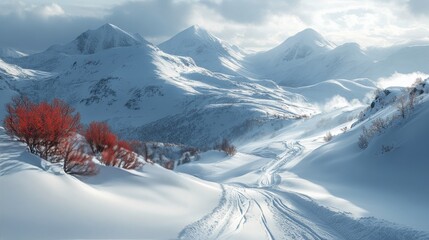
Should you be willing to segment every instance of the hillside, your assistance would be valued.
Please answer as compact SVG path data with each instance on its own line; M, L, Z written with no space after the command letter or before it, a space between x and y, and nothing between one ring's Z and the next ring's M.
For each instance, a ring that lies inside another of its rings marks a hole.
M377 104L369 106L365 116L362 121L356 124L347 132L336 137L330 142L314 151L306 157L292 170L300 176L325 186L329 191L340 196L347 196L350 200L374 213L385 218L412 225L428 230L426 222L428 212L426 208L429 196L426 185L429 179L426 173L429 166L427 155L424 151L426 139L429 133L427 122L429 115L429 98L427 92L417 97L415 109L402 119L397 108L397 99L403 94L401 89L390 89L388 96L380 95L376 100ZM360 149L357 144L364 125L368 130L376 119L382 119L393 122L371 139L367 149ZM392 209L399 209L393 212Z
M59 164L53 164L39 158L27 152L24 145L13 141L4 133L4 129L0 127L0 191L4 193L0 199L0 239L20 238L55 239L67 237L72 238L175 238L180 230L189 222L195 221L209 211L216 205L222 190L215 184L204 182L189 176L172 172L157 165L145 165L141 171L132 171L109 167L101 166L100 172L96 176L84 177L77 177L65 174ZM200 196L200 192L204 192L204 196Z

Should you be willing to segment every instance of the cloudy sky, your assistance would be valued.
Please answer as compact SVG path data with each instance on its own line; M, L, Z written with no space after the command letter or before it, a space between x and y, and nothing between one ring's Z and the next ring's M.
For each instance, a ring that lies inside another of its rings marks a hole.
M60 0L56 1L42 0L1 0L0 5L0 47L11 47L26 51L41 51L54 44L63 44L72 40L83 31L96 28L105 23L110 22L132 33L138 32L148 40L158 44L191 25L198 24L224 40L249 50L264 50L274 47L290 36L306 28L311 27L335 43L356 42L363 46L385 46L412 41L429 41L429 1L425 0L327 0L323 1L305 0L142 0L138 1L116 0Z

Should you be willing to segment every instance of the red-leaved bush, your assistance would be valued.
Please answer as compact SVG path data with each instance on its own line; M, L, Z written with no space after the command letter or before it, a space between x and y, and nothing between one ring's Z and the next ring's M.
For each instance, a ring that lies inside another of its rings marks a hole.
M96 174L97 168L92 160L92 156L85 153L81 142L77 141L76 134L81 128L79 113L74 113L74 109L64 102L55 98L52 103L44 102L38 103L34 103L25 97L16 97L6 107L8 113L4 120L4 125L7 133L16 137L21 141L26 143L30 152L36 154L45 159L52 162L56 162L64 160L64 171L71 174L90 175ZM110 131L109 127L106 123L100 122L92 122L84 133L85 138L94 154L101 154L101 160L105 165L114 166L130 169L134 169L141 166L141 162L138 161L138 155L134 152L131 144L126 141L119 141L116 135Z
M80 128L80 117L78 113L74 114L74 109L64 102L55 98L52 103L44 102L37 104L33 103L27 97L15 97L6 107L8 114L4 120L4 124L6 131L10 134L15 136L20 140L24 142L28 145L30 152L34 153L47 160L52 156L58 155L59 146L62 141L77 132Z
M117 141L117 139L116 135L112 133L107 123L103 122L91 122L86 130L84 134L87 141L91 148L94 154L95 153L100 153L104 151L105 149L114 147Z
M134 169L142 165L138 160L137 154L133 150L131 143L122 140L118 140L118 137L113 133L111 131L107 123L101 122L91 122L88 128L84 133L85 137L91 148L94 153L97 154L101 153L101 162L108 166L114 166L123 168L128 169Z
M61 143L60 148L59 148L61 152L61 156L64 160L64 164L63 166L64 172L71 174L88 175L95 175L98 170L95 164L92 160L92 156L87 154L83 152L83 146L79 144L79 141L75 138L69 138Z
M123 168L128 169L135 169L141 166L141 162L138 161L138 157L136 153L133 152L131 147L129 143L121 140L115 146L106 148L101 154L102 158L102 162L108 166L114 166Z

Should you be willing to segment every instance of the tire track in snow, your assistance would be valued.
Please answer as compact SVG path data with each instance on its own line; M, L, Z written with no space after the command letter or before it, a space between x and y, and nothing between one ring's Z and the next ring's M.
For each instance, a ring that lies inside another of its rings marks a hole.
M245 217L250 205L250 200L239 191L235 190L234 187L226 185L221 185L222 189L222 196L219 204L212 212L193 224L189 225L179 233L179 239L218 239L232 235L241 228L246 221L246 217Z
M231 185L223 185L223 194L219 205L209 214L204 217L200 220L187 226L179 235L179 239L230 239L240 238L240 234L246 224L253 226L259 226L264 235L264 239L328 239L333 236L328 231L316 226L299 214L283 205L275 204L282 201L276 195L266 193L267 191L263 189L249 188Z
M269 162L269 163L260 169L262 173L257 181L257 188L268 188L281 183L281 177L278 173L285 164L286 164L296 157L302 154L304 147L298 142L283 142L286 149L283 153L276 157L274 161Z
M372 219L355 219L344 213L335 212L318 204L311 200L292 192L280 192L272 188L281 183L281 178L279 173L286 164L303 153L304 147L298 142L283 142L287 150L259 170L261 175L253 186L221 184L222 190L222 197L217 207L203 218L185 227L179 234L179 239L240 239L249 235L246 231L264 234L253 238L278 239L369 239L428 239L426 234L415 230L401 228L382 220ZM256 229L259 225L260 229Z
M279 207L274 208L273 203L281 201L273 195L264 194L262 188L268 188L280 183L281 179L277 172L289 161L302 153L304 147L297 142L290 143L284 142L286 150L273 161L264 166L261 170L263 173L258 180L256 188L228 185L227 184L221 185L222 189L222 196L219 205L209 214L198 221L187 226L179 234L179 239L226 239L231 237L240 232L246 222L255 221L260 225L264 232L267 239L278 239L286 237L290 238L323 239L302 222L298 221L296 217L291 217L292 214L285 215L285 211L279 210Z

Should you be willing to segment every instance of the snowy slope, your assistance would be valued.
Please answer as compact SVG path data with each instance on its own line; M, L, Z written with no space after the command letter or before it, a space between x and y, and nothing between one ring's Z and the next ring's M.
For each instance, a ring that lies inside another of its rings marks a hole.
M2 195L0 199L0 239L38 239L83 238L161 239L169 239L176 238L178 234L189 222L196 221L214 208L219 200L221 190L217 184L208 183L183 174L178 174L155 165L145 165L141 171L130 171L109 167L100 166L99 175L87 177L75 177L64 173L61 166L49 163L27 152L23 145L11 140L4 132L4 128L0 128L0 191ZM204 191L204 195L199 194Z
M380 154L380 144L377 140L375 151L367 149L371 153L359 153L357 142L358 133L353 129L343 134L340 128L352 125L351 116L355 116L362 108L350 107L316 116L306 120L295 121L262 137L246 139L239 143L239 153L231 158L216 152L210 152L202 155L200 161L179 166L179 170L211 181L222 182L224 187L224 199L214 211L190 226L199 230L188 233L187 228L181 233L186 237L197 238L205 235L229 238L276 238L282 236L315 239L321 238L332 239L427 239L429 235L427 220L427 192L425 186L427 182L427 162L422 151L426 134L427 106L426 102L418 107L425 113L416 112L406 129L392 130L392 134L383 138L391 141L401 136L409 136L392 152L385 156ZM205 230L204 225L212 226L218 215L236 216L228 221L213 225L226 230L215 230L214 234ZM328 130L334 134L334 139L327 144L322 138ZM411 152L420 152L413 158L400 156ZM313 230L314 235L310 235L303 227ZM403 226L410 226L423 232L413 230ZM397 158L395 152L402 149ZM300 226L296 227L296 221L301 222Z
M170 39L160 44L159 46L164 52L175 55L191 57L195 61L198 66L205 68L214 72L218 72L235 75L240 74L245 74L246 70L244 66L243 59L245 55L244 51L216 37L200 26L195 25L186 29L174 36Z
M3 120L6 115L6 104L10 102L13 97L18 95L18 92L10 88L10 86L6 79L2 79L0 76L0 117L1 121L0 125L3 125Z
M262 239L266 238L349 239L426 239L428 234L375 218L359 217L368 215L362 209L343 199L334 196L319 186L286 172L286 179L282 167L304 153L299 143L285 144L277 158L272 159L241 153L231 160L216 152L210 152L205 155L201 166L208 164L206 171L197 171L205 178L214 175L209 172L214 171L221 174L225 170L230 173L217 179L222 185L211 183L186 175L166 170L158 166L146 165L140 171L128 171L110 167L100 166L100 172L95 176L77 178L63 173L60 165L50 164L26 152L23 145L13 141L0 129L0 191L6 194L0 198L0 237L5 238L41 238L45 239L72 238L104 238L207 239L230 238ZM323 207L306 195L318 197L336 207ZM218 165L228 163L229 167L224 169ZM283 172L281 179L274 177Z
M14 86L19 82L24 82L24 84L28 84L28 81L47 78L50 76L50 73L42 71L35 70L22 68L16 65L8 63L0 59L0 121L2 121L6 113L5 105L11 101L12 97L19 95L19 89Z
M17 65L6 62L1 59L0 60L0 76L2 79L21 80L29 80L40 79L45 78L50 76L50 74L46 72L37 70L23 68Z
M394 89L390 89L391 94L387 95L386 100L375 104L375 111L366 111L367 115L362 121L347 132L336 137L332 141L316 150L303 159L292 171L305 178L322 185L331 192L339 196L346 196L351 201L379 216L396 222L414 226L427 231L429 230L428 219L429 210L428 206L429 198L427 169L429 168L428 158L425 151L429 129L426 122L429 117L429 99L427 93L417 98L418 104L413 112L405 119L395 118L393 125L371 139L368 148L363 150L358 147L358 139L361 133L362 126L370 127L372 122L379 117L384 119L399 115L396 105L389 97L402 94L400 90L394 95Z
M367 96L372 92L376 90L376 84L372 80L368 79L356 79L352 80L340 79L333 79L324 81L311 85L300 87L285 87L286 90L291 92L298 93L304 96L307 101L312 103L321 105L325 104L337 96L343 98L349 102L356 100L363 102L363 101L367 100Z
M359 193L353 192L355 184L343 184L341 190L352 188L347 194L340 194L322 182L312 181L318 177L303 177L298 169L304 168L310 174L318 174L323 171L323 176L336 175L341 169L336 169L334 174L329 166L322 170L318 169L319 165L302 167L308 156L318 153L316 149L324 145L323 136L330 129L335 135L341 132L339 128L351 125L349 118L361 109L345 108L340 111L332 112L306 120L294 121L284 128L274 130L263 137L248 139L239 144L239 153L232 158L217 152L209 152L202 155L200 161L179 166L178 170L212 181L223 183L224 195L217 208L198 221L190 225L180 233L183 238L199 239L204 236L211 238L254 239L286 238L309 239L428 239L427 222L423 217L426 213L418 213L419 219L412 219L417 210L425 209L424 205L413 206L409 200L419 196L415 194L407 201L392 201L387 204L374 198L372 189L365 191L363 187ZM400 197L403 192L397 192L398 195L389 193L395 186L387 186L386 190L378 189L380 195L392 198ZM342 175L333 182L333 186L341 185L343 180L348 178L346 174L338 173ZM356 201L355 195L373 201L371 205L362 205L362 201ZM398 214L394 217L376 209L385 209ZM410 226L427 232L420 232L403 226ZM405 225L392 224L381 219L385 219ZM328 151L335 148L330 143L324 146L331 146ZM219 218L224 220L216 223Z

